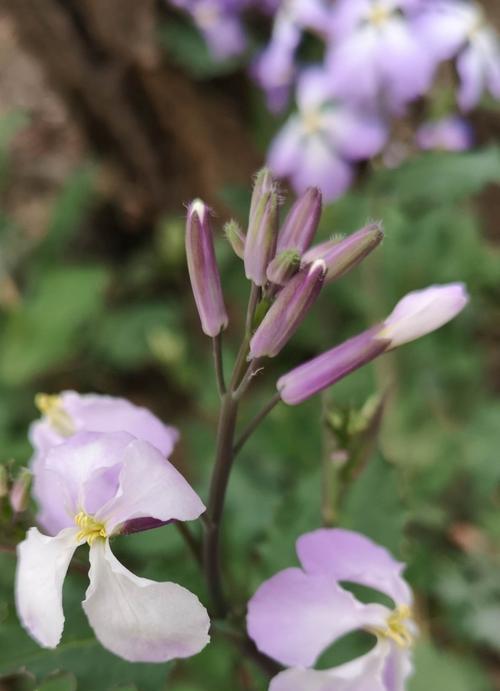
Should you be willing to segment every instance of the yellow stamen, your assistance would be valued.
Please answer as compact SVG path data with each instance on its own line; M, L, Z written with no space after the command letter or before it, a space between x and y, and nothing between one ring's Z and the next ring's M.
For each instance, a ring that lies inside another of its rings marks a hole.
M369 22L375 26L380 26L392 17L392 13L390 9L379 3L376 3L371 10L368 17Z
M304 113L302 120L303 126L305 131L308 135L312 135L316 133L321 130L322 123L322 119L321 114L319 110L309 110Z
M71 417L63 407L60 396L56 395L51 395L43 393L38 393L35 397L35 405L46 418L49 423L61 436L68 437L73 435L76 431Z
M402 648L407 648L412 645L414 638L412 634L405 623L405 621L412 618L412 609L406 605L401 605L396 608L387 619L387 624L386 628L373 627L372 632L376 635L383 638L389 638Z
M75 516L75 523L81 529L77 534L76 538L78 541L85 540L91 546L96 539L103 539L107 537L105 526L102 522L97 521L91 516L82 511Z

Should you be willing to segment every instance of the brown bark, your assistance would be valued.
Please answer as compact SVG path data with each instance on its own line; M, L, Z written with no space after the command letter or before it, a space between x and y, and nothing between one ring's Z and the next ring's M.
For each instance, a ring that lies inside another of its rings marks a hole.
M161 211L179 208L179 204L193 196L202 196L211 204L221 207L216 192L225 183L237 181L247 183L259 160L249 143L239 105L227 93L221 94L206 84L196 84L178 68L171 64L156 42L159 9L154 0L12 0L0 0L0 7L12 17L21 41L42 66L49 80L73 114L90 146L112 171L110 191L127 213L142 221L153 218Z

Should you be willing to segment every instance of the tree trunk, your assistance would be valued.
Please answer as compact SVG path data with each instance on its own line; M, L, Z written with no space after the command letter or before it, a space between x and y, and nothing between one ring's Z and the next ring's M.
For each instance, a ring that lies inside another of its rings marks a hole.
M210 83L196 84L178 68L169 63L168 58L157 44L155 35L161 10L154 0L0 0L0 6L12 17L21 41L42 66L52 86L60 95L80 127L89 146L112 170L110 192L127 214L141 222L153 220L163 211L177 209L180 203L201 195L208 203L220 208L217 192L224 183L237 182L247 183L259 161L248 140L242 108L227 92L221 93Z

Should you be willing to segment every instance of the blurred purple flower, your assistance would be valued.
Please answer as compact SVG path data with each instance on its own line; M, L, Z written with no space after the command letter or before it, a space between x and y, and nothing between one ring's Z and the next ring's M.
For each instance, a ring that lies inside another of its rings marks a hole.
M210 51L216 59L224 59L238 55L246 49L247 41L240 15L243 9L249 3L238 0L169 0L172 4L187 12L203 35L208 45Z
M268 104L271 111L281 111L285 106L289 97L290 89L298 74L298 70L295 60L295 55L305 29L320 34L328 23L330 11L325 0L286 0L281 3L275 17L271 39L268 45L256 60L252 68L252 73L257 82L266 92Z
M402 576L404 565L396 561L386 550L360 534L342 529L321 529L301 536L297 542L297 552L302 568L289 568L278 573L261 585L248 604L247 627L259 650L292 669L281 673L271 682L270 691L403 691L406 679L411 674L411 645L417 630L411 615L412 597L410 588ZM322 671L311 669L325 650L344 635L358 629L367 630L376 637L376 645L368 654L345 665ZM371 588L387 595L393 602L393 609L379 604L363 604L340 585L347 581Z
M331 88L339 97L353 103L380 107L391 112L399 113L408 102L421 95L430 87L437 62L424 47L414 31L412 22L413 14L404 12L414 4L398 0L338 0L334 9L331 27L332 35L331 46L326 59L326 65L331 77Z
M460 84L458 103L462 110L468 111L476 106L484 92L488 92L496 99L500 99L500 44L498 35L491 25L487 23L482 9L477 3L466 0L435 0L431 2L427 1L422 3L424 9L415 23L415 31L426 47L440 60L456 58Z
M340 196L350 186L353 176L352 161L366 159L378 153L384 146L387 136L387 127L379 117L331 100L328 76L320 69L310 69L302 74L298 84L297 93L298 112L290 117L273 142L268 155L268 162L272 172L281 177L289 177L296 191L301 194L310 186L317 186L327 202Z
M196 654L208 643L209 620L206 611L195 595L179 585L169 582L160 583L137 577L116 560L110 549L109 538L122 532L128 521L146 518L163 523L174 519L182 521L195 519L205 510L202 502L186 481L155 447L124 432L108 434L80 432L67 441L51 448L34 473L42 478L38 498L42 511L54 512L54 506L58 506L58 524L54 523L48 537L32 527L18 547L18 562L16 578L16 606L21 621L28 632L41 646L52 648L58 645L63 629L62 588L68 565L77 547L87 542L90 547L90 581L83 607L98 640L113 653L130 661L160 662Z
M439 120L427 122L420 126L416 134L416 142L419 148L425 150L462 151L469 149L473 143L473 137L472 128L470 124L462 118L454 116Z

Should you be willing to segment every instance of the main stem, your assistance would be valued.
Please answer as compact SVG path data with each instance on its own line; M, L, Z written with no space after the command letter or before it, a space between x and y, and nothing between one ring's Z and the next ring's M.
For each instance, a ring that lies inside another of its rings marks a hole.
M238 401L234 399L231 390L223 395L218 425L215 464L212 476L206 514L206 531L203 550L203 559L205 576L214 608L215 616L223 618L227 612L227 606L223 592L220 570L220 524L223 512L225 496L233 461L233 447L238 405Z

